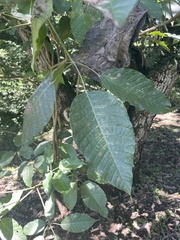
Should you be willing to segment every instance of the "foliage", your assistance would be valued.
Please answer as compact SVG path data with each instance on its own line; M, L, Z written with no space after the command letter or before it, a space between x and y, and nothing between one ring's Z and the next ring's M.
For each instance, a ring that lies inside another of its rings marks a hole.
M27 83L24 79L26 74L30 71L29 64L29 57L26 51L19 45L14 42L5 40L1 40L0 43L0 82L1 80L0 89L0 111L5 113L20 114L24 111L25 105L27 101L26 99L31 95L34 88L32 83Z
M97 91L97 86L93 87L94 91L87 91L85 77L81 74L78 63L74 61L70 53L74 51L73 46L81 45L87 32L100 18L102 14L97 9L101 10L107 17L111 17L119 27L123 25L132 8L138 1L127 0L124 6L124 1L114 0L113 4L107 0L105 5L100 0L96 9L81 1L54 1L50 0L34 1L27 0L26 8L24 8L24 1L19 0L16 4L7 0L0 3L2 16L6 16L8 11L8 19L7 24L17 18L16 28L26 26L25 31L31 23L31 34L33 51L30 64L25 64L26 68L21 68L19 72L23 75L29 71L28 65L32 67L34 73L33 77L42 74L43 79L35 91L28 100L25 110L22 135L18 135L14 140L18 152L2 152L0 162L1 178L13 173L5 168L12 162L14 154L18 154L22 161L18 169L18 176L23 179L25 189L9 194L1 200L0 205L1 218L0 229L1 239L10 239L17 238L26 239L26 236L41 234L42 238L45 234L48 227L54 224L53 219L55 215L55 205L57 198L57 193L66 210L66 214L60 213L64 218L58 225L66 231L77 233L89 229L97 220L91 217L86 213L80 213L74 212L68 215L68 209L72 212L79 199L79 193L86 207L106 218L108 217L108 210L106 206L107 199L104 191L99 184L109 184L131 195L132 179L133 157L135 149L134 131L124 103L127 101L141 111L146 110L153 113L164 113L169 111L170 104L162 92L156 90L151 81L137 71L132 69L116 68L109 70L102 74L95 73L101 80L102 87ZM70 112L70 124L73 135L60 128L60 138L56 138L57 125L56 90L58 83L62 87L63 77L68 76L67 72L76 68L77 83L75 85L79 93L72 102ZM21 227L14 219L4 216L15 206L31 193L35 189L37 189L44 211L44 219L36 219ZM152 7L146 0L140 3L147 8L151 17L163 22L163 5L154 0ZM42 134L44 128L53 116L53 141L43 141L37 144L38 135ZM43 53L48 53L49 58L52 65L43 71L38 65L38 61ZM18 53L10 63L10 67L5 70L1 67L1 77L4 73L12 70L15 62L15 74L19 73L16 68L19 62ZM155 34L147 37L161 46L162 42L156 40L163 35ZM42 179L38 184L34 184L33 177L38 173ZM43 200L39 189L42 185L47 198ZM72 141L72 137L84 157L79 157L77 149ZM26 58L26 54L23 50L19 55ZM6 51L3 57L7 62L8 56ZM56 53L58 60L54 62L54 52ZM178 38L166 33L166 37ZM72 49L67 48L69 43L73 45ZM23 191L29 191L22 197L21 195ZM123 14L119 14L119 10L123 9ZM22 24L17 26L19 20ZM66 138L61 136L66 133ZM4 30L8 31L8 25ZM166 42L164 47L168 49ZM32 78L34 83L38 81Z

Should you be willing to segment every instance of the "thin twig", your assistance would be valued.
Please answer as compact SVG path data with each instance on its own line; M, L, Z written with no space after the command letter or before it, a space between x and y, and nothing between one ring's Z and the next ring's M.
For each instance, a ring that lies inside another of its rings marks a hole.
M17 135L17 132L14 132L6 130L0 130L0 132L4 133L8 133L12 134Z
M45 210L45 205L39 190L39 188L36 189L42 204L42 205Z
M166 21L164 24L158 24L150 28L146 29L146 30L141 32L139 35L140 36L144 35L145 34L153 31L164 26L165 25L167 25L175 20L180 16L180 11L178 11L175 16Z
M57 95L56 93L56 98L54 106L53 117L53 159L55 163L58 157L59 157L58 150L58 145L57 132L57 128L58 116L58 112L57 105L58 107L57 100ZM61 126L60 127L61 129Z

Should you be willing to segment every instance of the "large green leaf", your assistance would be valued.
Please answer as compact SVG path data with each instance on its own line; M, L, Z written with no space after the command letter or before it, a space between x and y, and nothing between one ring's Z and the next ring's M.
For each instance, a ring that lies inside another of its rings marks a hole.
M25 240L27 239L25 235L23 233L22 228L14 219L10 218L3 218L2 220L1 218L0 225L0 239L3 240Z
M157 2L159 1L153 0L142 0L140 1L140 5L143 9L144 8L148 10L148 13L151 18L155 18L160 21L163 21L163 13L160 3Z
M21 198L23 191L19 190L20 191L15 191L11 194L9 194L0 201L0 216L2 216L9 212L9 211L13 209L19 201Z
M10 164L12 161L14 157L15 153L16 152L10 151L0 151L0 169L1 169L6 166Z
M25 109L24 115L23 130L22 142L24 145L30 141L31 141L33 137L37 135L42 131L44 126L48 123L51 117L54 106L55 96L56 93L55 88L52 82L51 83L52 77L52 73L49 73L34 93L29 99Z
M116 24L120 27L122 27L125 21L129 15L135 5L138 1L136 0L125 0L127 1L121 0L107 0L105 1L101 0L97 2L92 0L86 0L89 2L93 4L94 6L95 7L100 10L104 13L105 17L113 19L115 23Z
M87 32L95 23L100 17L101 15L99 11L89 6L85 9L83 5L83 4L82 0L73 0L72 3L72 10L70 16L70 22L73 34L78 44L81 45L85 37L85 35Z
M32 19L31 23L32 35L33 53L32 68L34 68L34 64L38 54L41 49L42 46L45 38L46 36L46 30L44 25L43 25L50 17L53 10L53 7L52 0L36 0L33 7L32 12Z
M140 110L146 109L152 113L164 113L168 112L171 105L169 101L168 101L163 93L155 89L153 82L148 79L141 73L135 70L124 68L119 69L112 69L106 72L100 77L102 81L103 86L109 90L120 99L124 102L127 101L132 105L136 107Z
M104 217L107 218L108 214L108 210L105 206L107 202L107 200L106 196L104 192L96 183L90 181L86 181L82 183L80 188L81 192L81 195L83 200L87 207L91 209L93 211L95 211L99 213Z
M71 106L70 119L71 126L73 131L74 139L80 150L93 169L102 176L109 183L120 189L129 193L131 192L132 178L133 157L135 144L133 128L131 124L125 107L122 102L108 92L97 91L95 92L84 93L75 98Z
M107 184L107 183L100 174L95 171L95 170L90 167L88 167L87 171L87 175L88 179L89 179L96 182L100 184Z
M77 213L75 213L70 215L63 220L60 225L63 229L69 232L78 233L84 232L85 231L89 229L89 228L97 221L86 214L82 213L83 214Z
M34 235L40 233L45 227L46 223L41 219L36 219L36 220L29 222L24 226L23 230L24 234L29 235L27 236L31 235L29 236Z

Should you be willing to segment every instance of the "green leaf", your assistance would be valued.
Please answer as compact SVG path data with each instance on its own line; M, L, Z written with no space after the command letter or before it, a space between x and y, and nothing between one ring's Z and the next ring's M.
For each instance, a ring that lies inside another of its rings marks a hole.
M154 18L162 22L163 20L163 13L160 3L159 3L155 0L150 0L152 1L146 0L141 0L140 2L140 6L143 8L147 9L148 11L149 16L152 18Z
M107 201L107 200L106 196L104 192L96 183L90 181L86 181L82 183L80 188L81 194L83 201L87 207L91 209L93 211L100 213L103 217L107 218L108 216L108 210L105 205L106 205Z
M23 233L22 228L14 219L10 218L3 218L2 220L1 218L0 225L0 239L3 240L24 240L28 239L26 237Z
M136 0L125 0L127 1L121 0L107 0L105 1L101 0L97 2L96 0L94 4L94 1L92 0L86 0L89 2L93 4L93 6L103 12L103 13L105 17L113 19L116 25L117 25L120 27L122 27L125 21L133 9L135 5L138 1Z
M29 236L30 235L34 235L40 233L44 229L46 224L43 220L39 219L37 219L35 220L30 222L25 225L23 229L24 234Z
M63 172L68 172L72 170L75 170L82 167L82 166L86 164L82 162L82 161L77 158L66 158L68 159L64 159L60 161L59 165L59 169Z
M77 182L75 181L70 181L70 188L68 192L63 196L63 201L66 207L70 210L72 210L76 204L77 202L77 190L78 190L77 186Z
M30 159L32 157L33 153L33 148L27 145L25 145L21 147L19 151L20 155L21 156L25 158L26 159Z
M60 85L60 83L64 84L64 80L62 74L63 74L64 66L65 65L61 65L54 70L53 78L54 86L57 87L59 83Z
M97 221L86 214L82 213L83 214L77 213L75 213L68 216L62 221L60 225L62 228L63 229L69 232L76 233L80 233L85 231L89 229L89 228Z
M48 164L52 164L53 162L53 152L52 145L50 144L48 145L47 145L44 151L44 157L46 161Z
M77 156L76 150L75 149L73 145L71 144L61 143L61 146L60 147L62 151L66 154L68 155L64 155L71 158L76 158Z
M104 178L104 180L118 188L129 193L131 192L133 159L135 144L133 128L128 116L126 109L121 101L120 101L108 92L98 91L94 92L84 93L75 98L71 106L70 117L70 121L75 141L81 151L91 167Z
M72 31L70 23L70 18L67 16L62 16L60 19L57 30L58 35L59 35L62 40L67 39L72 33Z
M150 35L163 37L166 37L166 34L156 30L157 31L153 31L148 34Z
M28 163L28 161L23 161L19 167L18 170L18 177L21 175L24 168Z
M153 41L163 48L168 52L170 53L170 49L167 45L165 41L155 40Z
M116 97L120 98L123 102L127 101L129 104L134 106L141 110L147 109L150 113L164 113L168 112L171 105L169 101L168 101L163 93L155 89L153 82L148 79L141 73L132 69L122 68L120 69L112 69L106 72L100 77L102 81L103 86L113 93Z
M3 199L2 198L0 202L2 206L0 208L0 215L2 216L6 214L14 208L21 198L23 191L19 190L20 191L15 191L11 194L9 194L5 197Z
M34 155L35 157L43 153L45 148L48 146L46 145L50 145L50 143L47 139L47 141L44 141L38 144L34 151Z
M59 192L64 195L68 192L66 191L69 191L70 187L70 181L68 177L60 171L58 171L55 175L52 180L52 184L55 190Z
M13 158L14 158L15 152L11 151L0 151L0 169L1 169L8 165L12 162Z
M30 165L26 165L22 171L21 175L22 175L23 180L26 185L26 186L31 187L32 185L33 170L33 166L31 163Z
M18 134L13 140L14 143L16 147L21 147L22 141L22 134Z
M46 200L44 210L45 217L49 219L50 220L54 217L55 209L55 201L53 196L51 194L50 197Z
M6 176L8 176L12 175L12 172L8 170L4 170L0 171L0 179Z
M101 15L99 11L89 6L85 9L81 0L73 0L72 3L72 10L69 17L70 17L70 22L73 34L79 46L81 45L85 37L85 35L90 28L100 19Z
M50 195L52 187L52 182L51 182L53 174L54 173L50 172L46 174L45 173L45 177L43 181L43 186L44 190L47 195Z
M42 0L40 1L36 0L33 7L32 12L32 16L31 27L32 35L33 53L32 67L34 70L34 64L39 52L40 51L43 44L44 40L46 36L46 29L44 24L50 17L53 10L52 1L53 0Z
M54 106L55 97L56 93L53 83L51 82L52 78L52 73L49 73L44 80L40 85L35 92L29 99L25 109L24 115L23 130L22 143L25 144L29 142L33 137L37 135L42 131L44 126L48 123L51 117Z
M43 155L39 156L35 159L34 166L40 173L47 173L49 170L49 165L46 161Z
M91 180L96 182L100 184L107 184L107 183L100 174L98 174L95 170L90 167L87 169L87 177Z
M61 14L64 14L64 12L68 11L71 6L71 2L70 2L66 0L60 0L62 1L57 0L53 0L53 4L55 11Z

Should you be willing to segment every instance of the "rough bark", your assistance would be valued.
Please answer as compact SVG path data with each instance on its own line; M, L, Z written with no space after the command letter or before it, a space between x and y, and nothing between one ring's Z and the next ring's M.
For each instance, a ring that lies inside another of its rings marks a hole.
M142 9L138 7L135 7L126 21L123 27L120 28L116 26L112 19L107 18L103 18L88 31L84 42L78 53L74 55L75 62L79 62L89 67L89 68L81 67L81 72L87 75L93 79L98 80L98 77L90 69L90 68L97 72L99 75L108 69L115 67L129 67L130 63L129 47L138 35L139 31L144 24L146 14L146 10Z
M134 128L136 144L134 159L134 181L138 183L139 177L139 172L141 155L143 148L143 146L147 137L148 133L153 121L155 114L151 114L146 111L141 112L137 112L134 108L131 108L130 112L130 118ZM176 61L173 62L175 63L168 62L162 67L159 66L158 72L156 68L156 71L152 69L150 72L151 76L149 76L150 78L155 84L156 89L157 89L163 92L168 98L173 85L178 77L178 71L177 66L178 66Z

